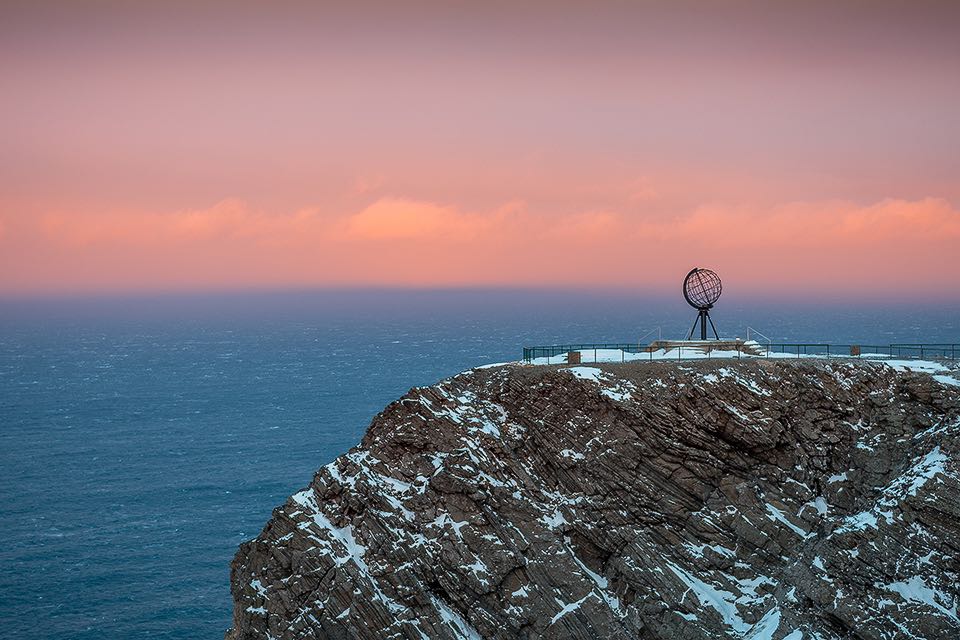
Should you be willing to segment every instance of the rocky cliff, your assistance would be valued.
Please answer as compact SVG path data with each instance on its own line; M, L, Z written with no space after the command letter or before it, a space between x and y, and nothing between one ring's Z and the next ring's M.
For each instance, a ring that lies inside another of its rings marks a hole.
M407 394L375 418L360 446L319 471L310 485L280 506L258 538L242 545L232 565L234 621L228 640L299 638L789 638L960 638L960 446L960 387L945 386L925 373L897 372L886 364L814 361L714 361L556 367L507 366L470 371Z

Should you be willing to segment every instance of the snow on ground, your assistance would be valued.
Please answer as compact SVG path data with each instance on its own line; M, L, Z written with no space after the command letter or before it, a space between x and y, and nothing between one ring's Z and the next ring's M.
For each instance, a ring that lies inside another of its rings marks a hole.
M794 524L785 516L783 512L772 505L768 503L765 504L768 513L767 518L772 521L777 521L783 524L802 538L810 537L811 534Z
M660 349L648 352L637 353L627 352L620 349L586 349L580 350L581 358L583 363L605 363L628 362L644 360L693 360L719 358L757 357L733 350L717 350L707 351L701 348L691 347ZM529 363L534 365L561 364L567 364L567 352L553 356L533 358ZM771 351L771 357L791 357L796 358L797 354L779 354Z
M950 368L941 363L923 360L909 360L884 358L878 355L875 359L881 359L890 366L898 370L905 370L920 371L928 373L941 373L950 371Z
M936 447L925 455L914 460L913 465L883 488L876 503L868 510L846 517L835 531L840 534L872 528L878 530L881 517L889 524L893 524L895 517L895 508L899 502L917 494L918 490L930 481L942 482L944 477L953 477L946 468L947 456L942 453L940 447Z
M751 626L742 619L736 606L736 596L732 593L712 586L694 576L678 566L668 561L667 565L671 570L687 587L696 597L701 607L709 607L715 610L726 625L734 630L738 635L742 635L749 631Z
M956 621L960 622L957 613L958 605L954 598L949 595L928 586L921 576L913 576L907 581L900 581L887 584L876 583L875 586L899 594L904 600L924 604L946 615Z
M575 366L568 369L568 371L576 377L582 379L591 380L595 382L600 382L600 377L603 372L599 369L592 367Z
M447 603L436 597L431 595L435 607L440 614L441 618L445 625L454 630L458 636L467 640L481 640L482 636L456 611L451 608Z
M804 354L771 351L765 353L762 346L754 342L747 342L744 347L762 351L762 355L733 350L708 350L700 345L693 345L633 353L617 349L583 349L579 351L581 364L616 363L643 361L670 361L716 359L810 359L849 360L854 358L846 355ZM960 386L960 362L947 363L930 360L891 358L888 354L863 354L855 359L863 361L881 362L899 371L911 371L931 374L936 381L944 385ZM567 365L568 353L562 353L554 356L533 358L526 364L539 365ZM580 366L569 370L578 377L599 382L600 371L595 368ZM704 377L706 382L718 382L720 377L738 377L735 371L725 368ZM742 385L755 386L753 382L737 379Z
M637 353L624 351L620 349L583 349L579 351L582 364L611 363L641 361L727 359L842 359L847 360L855 357L838 354L802 354L772 351L756 355L746 351L728 350L707 350L699 346L684 346ZM928 360L891 358L888 354L863 354L855 359L883 362L896 369L942 374L952 372L951 367L944 363ZM567 364L568 353L564 352L553 356L544 356L531 359L528 364L539 365L558 365ZM510 363L500 363L496 365L486 365L482 368L497 366Z
M620 380L613 376L595 367L576 366L565 369L579 379L592 381L601 387L601 394L617 401L625 401L629 400L635 387L626 381Z

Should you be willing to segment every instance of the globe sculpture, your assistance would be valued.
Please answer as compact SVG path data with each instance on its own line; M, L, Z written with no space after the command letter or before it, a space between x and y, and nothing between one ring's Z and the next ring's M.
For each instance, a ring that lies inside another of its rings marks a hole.
M715 336L719 340L718 334L708 312L718 300L722 292L722 282L716 273L708 269L694 268L686 276L683 283L683 294L687 303L698 310L698 315L688 336L688 340L692 338L699 323L700 327L700 340L707 340L707 323L709 322Z

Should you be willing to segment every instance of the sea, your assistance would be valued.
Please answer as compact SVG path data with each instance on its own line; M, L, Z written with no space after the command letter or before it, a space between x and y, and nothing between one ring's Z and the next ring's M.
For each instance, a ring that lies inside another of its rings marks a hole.
M222 638L232 618L228 568L239 543L256 536L277 506L308 483L315 471L358 443L375 414L412 387L428 384L474 366L520 359L523 346L579 342L632 342L685 336L697 314L676 297L630 292L501 290L341 290L0 300L0 637L55 639L153 638L162 639ZM960 341L960 303L741 301L734 296L721 299L712 315L723 336L745 336L747 327L773 341L877 344Z

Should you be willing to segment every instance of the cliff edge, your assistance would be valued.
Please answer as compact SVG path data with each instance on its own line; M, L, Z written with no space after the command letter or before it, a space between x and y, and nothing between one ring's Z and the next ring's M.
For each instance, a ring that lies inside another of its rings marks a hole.
M960 636L960 446L960 387L944 385L932 377L872 362L796 360L717 360L561 367L512 365L468 371L429 387L415 388L376 416L361 444L318 472L309 486L276 509L259 537L241 546L232 564L233 625L226 639L347 638L746 638L750 639L943 638Z

